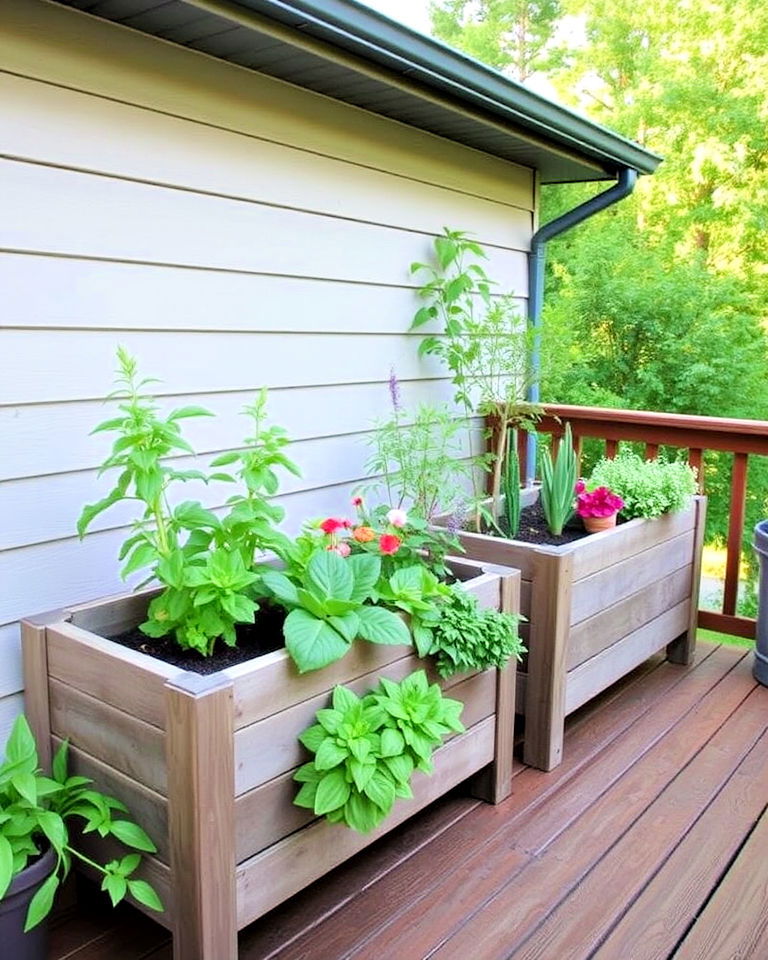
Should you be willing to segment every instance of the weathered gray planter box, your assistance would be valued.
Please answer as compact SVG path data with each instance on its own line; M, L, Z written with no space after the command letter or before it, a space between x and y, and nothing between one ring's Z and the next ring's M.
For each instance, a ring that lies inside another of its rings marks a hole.
M561 547L543 546L463 531L458 536L467 554L472 559L515 567L522 572L521 611L530 623L521 633L527 640L527 664L518 670L518 700L525 714L524 762L547 771L561 763L565 717L665 646L669 661L683 664L691 661L695 643L701 555L706 507L705 497L694 497L688 510L651 520L636 519ZM524 506L536 499L539 491L524 491Z
M22 628L27 714L38 740L43 765L62 738L70 739L72 771L92 777L99 787L122 799L158 845L158 854L147 858L145 876L156 886L167 908L163 915L150 914L173 931L175 960L231 960L237 956L237 931L330 870L469 777L483 771L473 782L474 794L495 803L510 794L516 667L459 675L442 685L463 702L466 733L453 737L435 752L433 776L414 775L414 800L399 801L381 828L365 837L291 804L297 788L291 774L307 758L296 736L313 721L316 710L329 704L332 687L343 682L360 694L374 687L381 675L397 680L425 665L406 647L379 646L358 641L344 659L321 671L299 676L284 649L206 677L189 673L103 638L142 622L152 591L77 606L24 621ZM461 560L451 565L455 574L484 605L515 612L519 609L519 573ZM109 850L108 843L92 835L87 840L102 854Z

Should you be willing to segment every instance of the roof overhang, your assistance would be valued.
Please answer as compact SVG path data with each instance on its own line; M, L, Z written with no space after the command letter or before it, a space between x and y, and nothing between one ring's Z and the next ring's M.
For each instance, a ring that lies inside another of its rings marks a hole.
M542 183L589 181L615 178L620 169L630 168L646 174L653 173L661 158L626 139L537 94L476 61L353 0L106 0L57 0L62 4L339 100L538 171Z

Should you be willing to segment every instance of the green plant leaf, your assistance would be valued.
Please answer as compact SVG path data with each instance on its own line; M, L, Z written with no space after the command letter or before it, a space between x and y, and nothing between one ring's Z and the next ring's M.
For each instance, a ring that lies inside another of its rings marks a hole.
M327 622L317 618L303 609L297 609L290 612L286 618L283 627L286 646L300 673L322 668L344 656L349 648L349 643Z
M314 811L316 797L317 793L318 781L312 781L304 782L295 797L293 803L298 806L309 809Z
M4 897L13 877L14 856L13 849L8 839L0 832L0 901Z
M204 416L214 416L211 412L204 408L199 406L190 405L173 410L168 416L168 421L175 421L180 419Z
M381 575L381 558L372 554L359 554L348 557L347 564L353 573L354 585L349 599L358 603L362 603L371 596L373 590Z
M390 811L394 803L395 797L395 789L393 781L385 773L380 770L376 770L364 789L365 794L372 802L376 804L385 815Z
M315 724L307 729L299 736L300 743L312 752L316 752L320 745L327 736L325 729L319 724Z
M337 616L331 616L328 621L334 628L350 644L355 640L358 635L360 622L357 614L350 612L341 617Z
M158 554L154 544L146 541L139 542L130 554L127 561L121 570L121 577L124 579L130 574L152 563L158 558Z
M331 551L321 551L314 554L307 565L306 576L306 584L308 589L320 599L327 599L350 600L354 585L354 578L352 570L347 561L336 553Z
M352 828L361 833L369 833L378 826L383 817L379 808L366 797L357 791L352 792L344 808L344 821Z
M55 895L59 885L59 879L55 871L45 881L31 900L27 913L24 929L25 933L36 926L50 913Z
M110 832L116 837L128 846L151 853L156 852L156 846L141 827L127 820L114 820L111 825Z
M107 892L114 907L125 897L127 891L127 882L124 877L114 874L108 874L102 879L101 889Z
M393 728L388 728L382 731L381 738L381 753L382 757L396 757L402 754L405 749L405 742L403 736L399 731Z
M359 626L359 635L364 639L375 643L391 645L411 645L410 631L401 617L393 612L377 606L363 606L358 610Z
M209 463L211 467L227 466L240 460L241 458L241 453L234 451L228 452L218 456Z
M315 766L318 770L329 770L344 762L348 756L347 750L339 746L331 737L326 737L320 745L316 753L314 762Z
M284 574L274 570L265 570L261 576L262 582L271 593L280 601L291 606L299 606L299 600L296 585Z
M342 685L336 685L333 690L332 697L332 705L334 710L338 711L342 714L358 705L361 701L354 692Z
M128 889L131 896L138 902L158 912L162 912L164 908L159 896L151 885L145 881L138 879L138 880L128 880Z
M321 815L344 806L350 795L351 787L347 781L343 769L335 768L327 773L318 784L314 811L317 815Z

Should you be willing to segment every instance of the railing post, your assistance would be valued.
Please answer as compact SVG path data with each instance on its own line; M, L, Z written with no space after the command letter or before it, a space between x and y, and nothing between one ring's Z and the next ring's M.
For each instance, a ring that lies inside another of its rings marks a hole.
M747 454L737 452L734 457L731 480L731 491L724 592L722 609L724 614L733 615L736 611L742 535L744 525L747 481Z

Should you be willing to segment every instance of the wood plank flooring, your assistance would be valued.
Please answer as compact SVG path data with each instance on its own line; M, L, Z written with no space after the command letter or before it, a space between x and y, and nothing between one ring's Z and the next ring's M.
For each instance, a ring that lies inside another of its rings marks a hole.
M682 668L654 658L569 719L562 765L548 774L518 765L510 799L495 807L456 794L449 796L241 933L239 960L574 960L711 960L768 958L768 692L751 678L751 654L738 648L700 644L694 665ZM52 931L50 960L172 960L169 934L128 907L114 912L86 902Z

